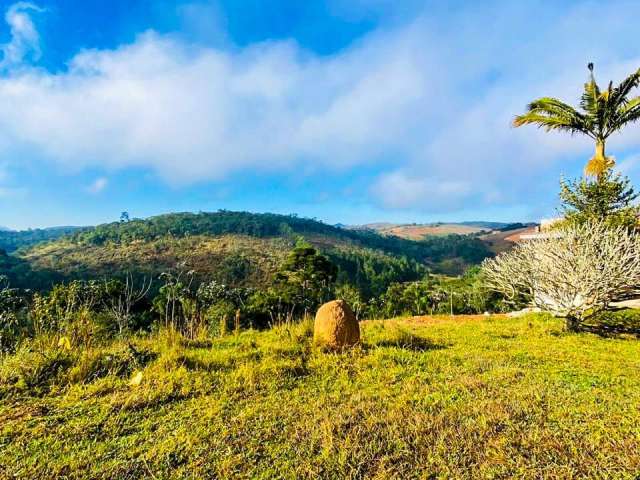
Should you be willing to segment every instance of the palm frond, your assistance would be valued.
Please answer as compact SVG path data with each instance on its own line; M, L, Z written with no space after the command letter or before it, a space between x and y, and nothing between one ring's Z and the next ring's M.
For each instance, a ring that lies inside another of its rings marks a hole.
M617 113L616 122L617 129L621 128L625 125L640 120L640 97L635 97L626 102L625 105L618 109Z
M516 127L528 124L534 124L547 130L561 130L568 131L572 133L584 133L591 136L590 128L588 123L586 117L569 105L557 99L549 97L544 97L530 103L527 108L527 113L515 117L513 124Z
M581 98L580 102L580 106L582 109L588 116L597 117L598 107L598 101L600 97L601 93L599 87L592 77L584 86L584 91Z
M529 124L537 125L538 127L543 128L547 131L555 130L566 131L572 133L584 133L591 136L591 135L588 131L584 130L584 126L580 123L576 123L573 118L566 117L545 115L541 113L528 113L514 117L513 126L518 127Z
M617 108L620 106L624 105L628 102L627 98L629 94L632 90L640 85L640 69L630 75L617 86L611 93L609 101Z
M605 156L605 145L609 136L623 128L628 123L640 121L640 97L629 98L631 91L640 86L640 69L630 75L617 86L610 82L602 92L593 75L593 63L588 65L590 73L589 80L585 83L579 104L579 110L555 98L543 97L529 104L526 113L516 116L512 123L515 127L532 124L549 131L554 130L585 134L596 141L596 155L589 160L585 169L585 175L599 177L611 169L615 162L613 158Z

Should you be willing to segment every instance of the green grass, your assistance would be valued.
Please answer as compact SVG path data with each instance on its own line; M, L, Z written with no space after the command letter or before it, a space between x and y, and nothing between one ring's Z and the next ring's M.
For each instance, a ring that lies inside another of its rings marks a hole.
M566 334L560 321L542 315L514 319L471 317L364 322L362 347L342 353L327 353L311 347L309 323L189 343L168 333L132 341L134 351L122 342L81 352L56 352L42 340L0 363L0 477L21 478L380 478L636 478L640 471L640 344L635 338L603 338L590 334ZM142 383L131 386L130 378L142 370Z

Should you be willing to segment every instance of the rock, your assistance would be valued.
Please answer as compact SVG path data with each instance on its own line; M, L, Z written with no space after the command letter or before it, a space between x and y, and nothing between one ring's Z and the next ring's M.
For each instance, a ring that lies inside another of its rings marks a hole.
M347 302L343 300L336 300L327 303L321 306L316 314L314 326L314 343L320 344L333 349L338 349L359 343L360 339L360 334L359 325L353 312Z

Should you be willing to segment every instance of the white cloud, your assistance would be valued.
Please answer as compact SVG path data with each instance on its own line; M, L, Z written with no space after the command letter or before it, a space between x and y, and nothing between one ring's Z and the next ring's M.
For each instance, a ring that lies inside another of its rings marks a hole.
M403 140L408 118L415 117L415 103L425 95L428 82L409 56L415 52L398 53L393 46L378 45L374 56L368 45L329 59L316 58L290 42L265 43L233 53L187 45L174 38L147 32L133 44L114 50L82 52L72 59L67 72L56 74L34 69L20 71L0 79L0 101L11 107L0 114L0 144L30 146L54 161L71 169L95 165L108 168L135 166L150 167L170 182L176 183L219 178L243 169L273 170L297 166L302 161L312 161L316 168L343 168L369 161Z
M93 194L97 194L102 192L108 185L108 179L104 177L99 177L101 178L98 178L88 186L86 190L90 193Z
M596 4L554 10L555 20L534 25L529 21L536 6L507 4L458 12L433 20L426 14L408 25L373 32L343 51L323 57L303 49L293 41L266 42L242 48L216 48L194 45L176 36L145 32L134 43L111 50L84 50L69 61L68 70L54 73L28 66L29 53L38 54L38 35L29 16L30 3L11 6L7 15L14 39L4 49L13 52L0 86L0 158L11 162L17 149L28 149L65 169L145 167L154 171L170 183L177 184L224 178L237 171L288 171L295 175L358 168L374 163L381 174L370 192L376 202L389 208L457 209L466 201L485 203L525 201L542 172L553 171L557 179L565 159L589 154L589 143L580 139L509 127L510 120L534 97L551 93L570 100L578 98L587 60L596 60L600 78L620 78L640 65L640 58L620 55L636 35L635 12L599 8ZM613 144L624 150L640 145L639 132L630 132ZM582 32L597 30L601 34L592 40Z
M32 3L26 2L18 2L9 7L5 15L5 19L11 30L11 40L0 47L2 54L2 58L0 61L0 69L4 69L17 66L26 58L38 59L41 55L40 46L40 38L38 33L29 14L29 11L41 12L44 11Z
M451 209L450 205L445 208L439 204L443 198L452 199L457 199L459 203L473 194L473 190L468 182L451 179L443 179L439 180L416 177L412 177L409 172L398 171L382 175L372 187L372 192L384 206L392 208L410 208L420 204L432 211L437 211Z

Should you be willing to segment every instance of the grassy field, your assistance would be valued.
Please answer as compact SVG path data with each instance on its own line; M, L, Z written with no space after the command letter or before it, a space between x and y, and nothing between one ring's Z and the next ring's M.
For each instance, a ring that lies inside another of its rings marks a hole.
M636 478L640 473L640 344L636 338L602 338L594 335L564 333L561 321L539 315L514 319L503 317L467 317L372 321L363 323L363 347L344 353L325 353L310 346L310 323L258 332L249 331L219 339L188 342L168 333L132 340L133 349L123 342L81 351L62 352L41 341L1 361L0 368L0 478L266 478Z
M490 230L488 229L476 226L456 224L435 224L433 225L401 225L379 226L376 230L381 233L387 235L392 235L411 240L421 240L428 236L435 235L440 235L442 236L451 234L466 235Z

